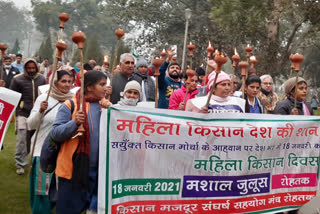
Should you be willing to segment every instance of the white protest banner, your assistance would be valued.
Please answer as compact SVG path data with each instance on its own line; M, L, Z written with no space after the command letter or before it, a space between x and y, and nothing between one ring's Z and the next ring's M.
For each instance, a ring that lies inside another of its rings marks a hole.
M10 122L21 96L21 94L14 91L8 89L4 87L0 87L0 149L1 151L2 144L7 130L10 123Z
M320 161L319 156L320 147L319 136L320 117L247 114L204 114L156 109L130 108L118 108L112 107L102 112L100 127L100 136L98 212L102 214L129 214L133 213L182 214L189 213L193 214L262 213L273 213L296 209L310 200L315 196L319 186L318 171Z

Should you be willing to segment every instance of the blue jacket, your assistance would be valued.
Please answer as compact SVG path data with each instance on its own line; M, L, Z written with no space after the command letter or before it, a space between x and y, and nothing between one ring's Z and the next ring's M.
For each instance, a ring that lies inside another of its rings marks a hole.
M160 74L159 79L158 77L159 99L158 108L168 109L169 104L169 100L172 93L176 90L182 87L183 83L181 81L177 82L170 78L171 77L166 76L166 71L168 67L169 64L165 61L164 61L159 70Z

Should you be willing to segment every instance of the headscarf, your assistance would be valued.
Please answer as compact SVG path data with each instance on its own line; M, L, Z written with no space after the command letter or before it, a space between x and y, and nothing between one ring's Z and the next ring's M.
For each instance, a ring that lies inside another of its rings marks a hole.
M70 99L75 95L70 91L67 93L66 94L62 92L58 89L56 85L58 80L57 79L57 73L61 71L65 71L63 70L58 70L54 76L54 78L52 88L50 94L50 96L57 100L61 102L65 102L63 101ZM50 80L51 78L54 75L51 75ZM65 72L69 73L68 71Z

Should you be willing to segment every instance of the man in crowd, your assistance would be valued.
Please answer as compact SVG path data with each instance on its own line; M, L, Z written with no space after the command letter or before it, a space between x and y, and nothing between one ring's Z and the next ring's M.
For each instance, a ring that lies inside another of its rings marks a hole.
M169 63L171 59L175 54L174 50L170 48L169 48L168 52L168 56L166 60L164 61L159 70L160 71L160 75L158 79L159 86L159 99L158 108L168 109L170 96L176 90L180 88L183 84L181 80L182 71L180 65L177 63L171 63L169 66ZM166 71L168 67L168 76L166 76Z
M3 69L3 80L0 80L0 87L4 87L9 88L11 82L14 76L20 73L18 68L12 66L12 60L9 56L5 56L4 58Z
M96 65L97 64L95 60L91 59L92 60L89 60L88 64L90 65L91 69L92 71L93 69Z
M31 137L34 131L29 131L27 125L27 119L33 107L35 101L38 95L38 86L46 84L46 80L39 72L36 60L32 59L27 59L24 64L24 73L17 75L13 78L11 82L10 89L18 92L22 94L19 104L16 110L16 124L17 140L15 157L16 163L16 173L20 175L24 174L24 168L27 164L28 160L28 154L30 150Z
M20 73L23 73L23 65L22 58L22 54L17 54L16 57L16 62L15 60L12 64L12 66L18 68Z
M261 81L261 89L258 95L258 98L263 102L266 109L266 113L271 114L272 114L274 110L276 105L279 101L279 99L278 95L274 92L273 91L273 80L271 76L269 75L264 75L260 77Z
M49 59L47 58L46 57L40 65L40 72L46 79L47 77L50 69L49 66Z
M140 84L142 89L141 92L140 97L140 101L155 101L155 84L153 80L151 78L148 73L148 66L147 62L143 57L139 57L139 58L136 63L136 69L133 75L134 80L135 80Z
M131 80L132 80L132 76L134 71L135 64L135 60L132 54L128 53L125 53L120 56L120 72L115 74L114 73L112 84L112 94L110 98L111 103L113 104L117 104L120 99L120 94L124 89L126 84Z
M109 63L107 62L103 62L102 71L103 72L110 78L111 74L111 72L109 70Z

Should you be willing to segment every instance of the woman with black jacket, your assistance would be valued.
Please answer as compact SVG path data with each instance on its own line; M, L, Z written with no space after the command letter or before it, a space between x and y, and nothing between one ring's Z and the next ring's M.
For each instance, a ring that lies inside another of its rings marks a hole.
M298 78L297 91L297 99L296 108L294 108L295 93L296 79L295 77L288 79L285 83L285 92L288 98L278 103L274 111L274 114L291 115L312 115L312 111L310 106L308 106L305 102L307 95L307 83L304 79L300 77Z

